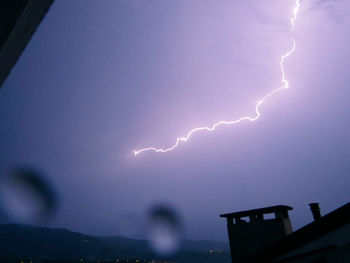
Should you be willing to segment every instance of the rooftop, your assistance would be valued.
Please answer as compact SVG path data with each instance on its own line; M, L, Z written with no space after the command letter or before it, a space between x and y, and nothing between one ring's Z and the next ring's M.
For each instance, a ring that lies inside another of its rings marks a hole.
M311 241L321 237L332 231L336 230L345 225L350 223L350 203L348 203L343 206L324 216L323 216L318 220L313 222L290 234L281 240L277 242L269 247L259 252L247 260L247 262L267 262L271 260L287 253L293 250L306 244ZM331 247L327 248L328 249L332 249Z
M224 214L220 215L220 217L231 218L236 218L245 217L253 215L259 215L273 213L280 212L284 213L288 211L293 209L292 207L283 205L275 205L277 206L273 206L262 208L254 209L242 211L231 213Z

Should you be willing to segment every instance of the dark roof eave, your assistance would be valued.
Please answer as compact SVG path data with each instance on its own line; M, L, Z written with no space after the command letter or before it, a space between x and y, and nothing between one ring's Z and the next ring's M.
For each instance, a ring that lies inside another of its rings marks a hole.
M248 259L246 262L267 262L273 259L281 256L313 240L318 238L323 235L340 227L350 222L350 203L348 203L343 206L324 216L320 219L311 223L292 233L268 247L258 252Z
M12 29L6 37L0 48L0 88L4 83L13 68L24 51L34 33L40 24L54 1L55 0L28 0L27 4L24 7L17 18L15 23Z
M220 217L231 218L239 217L243 217L248 216L254 214L265 214L272 213L280 211L285 211L292 210L293 208L289 206L281 205L278 205L274 206L266 207L264 208L254 209L243 211L231 213L224 214L220 215Z

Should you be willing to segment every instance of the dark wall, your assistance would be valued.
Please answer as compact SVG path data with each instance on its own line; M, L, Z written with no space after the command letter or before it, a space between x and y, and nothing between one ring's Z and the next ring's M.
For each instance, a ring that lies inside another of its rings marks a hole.
M232 262L239 262L243 260L257 252L262 250L273 243L281 239L293 231L290 222L289 218L275 218L277 219L265 220L261 220L252 222L233 224L228 224L228 231L229 235L231 252Z

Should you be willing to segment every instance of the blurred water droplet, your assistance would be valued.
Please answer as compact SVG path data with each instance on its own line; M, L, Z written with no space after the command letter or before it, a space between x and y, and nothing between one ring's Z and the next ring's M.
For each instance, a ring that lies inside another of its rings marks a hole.
M170 256L176 253L179 248L180 244L180 239L179 239L181 227L179 218L177 214L173 209L168 206L165 206L156 206L151 209L149 217L149 240L151 249L157 254L163 256Z
M4 214L12 221L23 223L43 223L51 217L56 208L57 202L57 198L48 182L40 172L31 168L21 167L17 167L0 178L0 207Z

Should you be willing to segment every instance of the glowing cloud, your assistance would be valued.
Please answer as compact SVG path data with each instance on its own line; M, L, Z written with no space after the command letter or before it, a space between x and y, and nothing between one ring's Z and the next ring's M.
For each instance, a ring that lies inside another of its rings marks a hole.
M143 152L152 151L161 153L165 153L173 150L178 147L181 142L185 142L189 140L193 134L202 131L207 131L212 132L218 127L224 125L234 125L239 123L243 121L249 121L253 122L259 119L261 115L260 111L260 107L265 101L268 98L274 94L284 89L289 88L289 84L285 76L284 63L285 59L292 55L294 53L296 46L296 42L294 38L292 38L292 47L285 53L280 57L280 62L281 78L282 86L273 90L262 97L257 103L255 107L255 116L243 116L235 120L230 121L226 121L222 120L215 123L211 126L198 127L191 130L183 137L178 137L174 145L164 149L160 148L153 147L141 148L133 151L132 155L137 155ZM292 11L292 15L290 19L291 31L294 32L295 24L300 5L300 0L296 0L295 5Z

